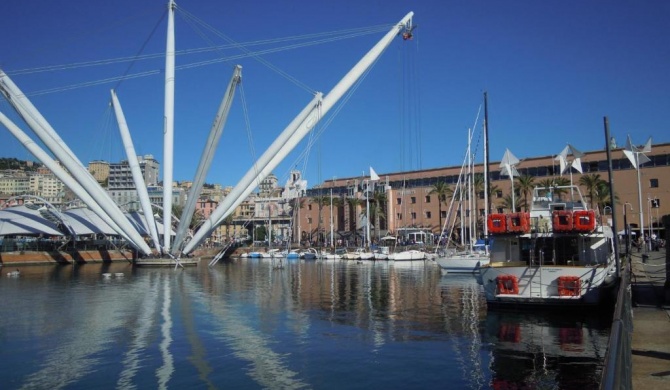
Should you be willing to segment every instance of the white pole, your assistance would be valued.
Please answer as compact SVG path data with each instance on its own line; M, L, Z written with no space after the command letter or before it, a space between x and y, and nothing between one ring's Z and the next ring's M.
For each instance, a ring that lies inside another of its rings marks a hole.
M635 155L636 159L638 190L638 201L640 213L639 222L640 220L640 236L643 240L642 242L646 253L647 247L644 243L644 216L642 202L641 183L640 178L639 155L636 153Z
M174 1L170 0L168 7L168 27L166 43L165 87L164 110L164 134L163 177L163 208L164 242L163 249L168 252L170 249L172 226L172 197L173 167L174 122L174 99L175 77L175 49L174 26L174 10L176 6Z
M366 236L368 250L370 247L370 224L369 203L369 180L366 180L366 187L365 191L366 201Z
M331 248L334 248L334 234L333 213L333 196L332 187L330 190L330 226L331 244Z

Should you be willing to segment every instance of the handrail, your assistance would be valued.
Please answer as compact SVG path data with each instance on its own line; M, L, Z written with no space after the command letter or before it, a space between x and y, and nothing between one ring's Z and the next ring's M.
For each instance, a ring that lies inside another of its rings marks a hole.
M629 256L622 274L617 296L617 302L614 310L612 326L600 384L600 389L632 389L632 339L633 327L632 306L631 273L631 264Z

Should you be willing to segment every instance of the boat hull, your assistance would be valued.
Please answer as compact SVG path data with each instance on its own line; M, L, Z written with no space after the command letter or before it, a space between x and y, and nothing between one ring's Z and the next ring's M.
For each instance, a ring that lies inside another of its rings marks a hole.
M200 259L199 257L194 257L190 258L182 258L177 260L172 258L144 258L135 260L135 265L138 266L161 267L178 266L179 264L183 266L195 266L199 263Z
M483 287L488 306L492 308L517 307L543 307L552 306L575 307L591 307L598 306L611 297L614 290L618 283L615 270L615 264L613 260L607 265L592 267L564 266L547 266L537 267L491 264L479 268L478 281ZM499 280L504 277L516 281L515 291L501 291ZM561 287L561 278L574 279L576 288L567 291Z
M485 254L453 254L455 255L438 256L435 260L440 267L442 271L453 273L474 273L478 272L480 268L489 264L490 260L489 256Z
M425 260L426 258L426 253L421 251L415 250L410 250L396 253L389 256L389 260L398 261L404 261Z

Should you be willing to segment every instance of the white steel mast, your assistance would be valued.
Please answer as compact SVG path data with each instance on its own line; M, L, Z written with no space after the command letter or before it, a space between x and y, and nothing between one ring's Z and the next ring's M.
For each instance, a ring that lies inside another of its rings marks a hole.
M150 235L154 243L154 246L158 253L161 253L160 243L155 220L146 185L137 157L126 120L121 106L115 91L111 89L112 102L115 112L120 133L135 186L140 202L149 230Z
M174 25L174 10L176 6L173 0L170 0L168 4L168 21L166 47L165 80L164 121L163 185L163 200L164 250L168 251L170 247L172 227L172 194L173 172L173 154L174 132L174 95L175 73L175 48Z
M413 12L410 12L397 24L366 54L322 100L320 104L310 107L302 112L304 120L298 122L294 120L280 135L282 141L276 140L258 161L259 171L252 167L228 196L203 225L184 249L183 253L187 254L195 248L211 231L228 214L234 209L233 205L241 203L252 190L247 187L256 180L261 180L266 177L334 105L346 92L375 61L388 46L396 35L404 28L410 28ZM264 168L259 168L264 160ZM275 153L274 148L280 151ZM232 198L230 202L225 201Z

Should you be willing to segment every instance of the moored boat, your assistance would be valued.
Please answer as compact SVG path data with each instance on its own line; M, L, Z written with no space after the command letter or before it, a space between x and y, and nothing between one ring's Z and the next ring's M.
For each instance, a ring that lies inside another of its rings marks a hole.
M412 249L392 254L391 253L388 257L389 260L398 261L403 261L426 260L426 253L419 250Z
M438 254L435 260L442 270L449 273L476 273L479 269L481 267L489 264L490 260L489 254L484 251L465 251L461 252L455 252L442 255Z
M617 280L612 227L597 224L595 212L588 209L577 186L570 185L549 188L535 187L529 212L489 215L488 222L496 227L490 231L495 236L490 250L491 262L479 269L479 282L483 285L487 302L491 306L594 306L600 304L607 295L608 289L614 287ZM555 196L559 191L569 193L569 201Z

